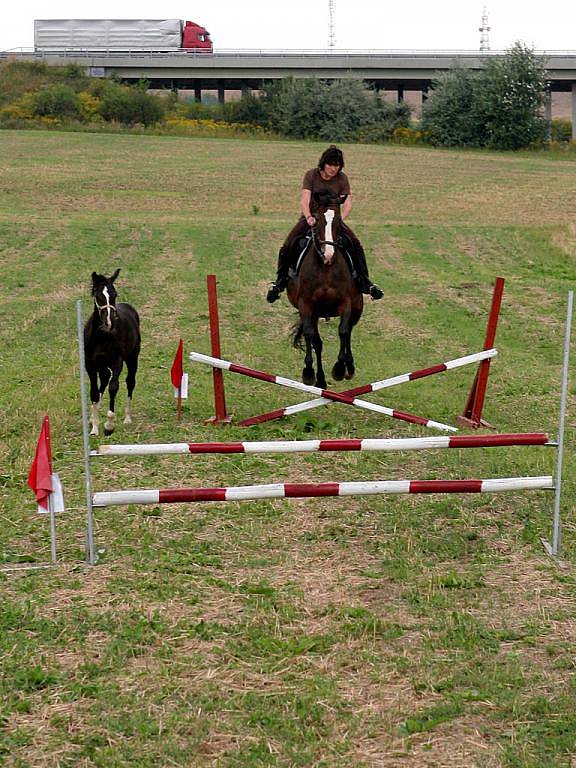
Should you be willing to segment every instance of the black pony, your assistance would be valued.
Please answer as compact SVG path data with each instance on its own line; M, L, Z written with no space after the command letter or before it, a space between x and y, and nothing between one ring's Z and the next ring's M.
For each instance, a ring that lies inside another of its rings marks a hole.
M302 374L304 384L315 384L321 388L326 388L326 381L322 363L322 352L323 344L318 329L318 318L339 317L340 350L332 371L333 378L338 381L351 378L355 371L354 360L351 347L351 332L363 313L363 297L352 274L351 267L340 243L340 205L346 199L346 195L339 195L327 189L313 194L318 207L314 214L317 222L308 245L300 260L297 276L291 276L288 283L287 294L290 302L299 311L300 319L294 331L294 345L298 346L303 335L306 344L305 365ZM316 354L316 374L314 370L312 349Z
M135 384L141 341L139 317L137 311L127 303L116 304L117 293L113 285L120 271L118 268L110 278L92 272L92 294L94 301L94 311L87 321L84 329L85 367L90 380L91 416L91 434L97 436L99 432L99 401L108 386L109 393L109 408L104 426L104 435L111 435L115 428L115 415L114 410L115 400L119 387L119 377L125 361L127 368L126 382L128 397L125 412L124 424L131 424L131 399Z

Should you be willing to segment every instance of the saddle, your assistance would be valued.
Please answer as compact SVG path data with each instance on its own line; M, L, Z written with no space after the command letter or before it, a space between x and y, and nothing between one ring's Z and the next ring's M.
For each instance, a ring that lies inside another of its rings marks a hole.
M294 279L300 271L301 264L313 237L312 229L310 229L306 236L295 239L290 247L290 251L293 256L291 260L291 265L288 271L290 279ZM352 249L349 240L345 237L340 236L337 241L338 246L340 247L345 257L350 269L352 277L356 279L357 275L352 254Z

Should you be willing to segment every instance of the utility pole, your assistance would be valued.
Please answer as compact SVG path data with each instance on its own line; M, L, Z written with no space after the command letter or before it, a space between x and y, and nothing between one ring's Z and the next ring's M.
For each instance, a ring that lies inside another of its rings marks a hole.
M482 15L482 22L480 27L478 28L481 34L480 43L480 51L490 51L489 33L491 28L488 25L488 20L487 9L484 5Z
M329 0L328 4L329 6L329 27L328 42L328 46L331 51L335 48L335 33L334 24L335 4L335 0Z

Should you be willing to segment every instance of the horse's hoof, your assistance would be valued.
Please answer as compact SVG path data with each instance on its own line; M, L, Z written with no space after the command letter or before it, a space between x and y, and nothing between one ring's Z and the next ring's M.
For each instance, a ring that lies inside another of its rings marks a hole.
M109 429L105 428L104 431L104 435L108 437L109 436L113 434L114 429Z
M327 388L327 384L326 380L324 376L323 376L319 378L317 377L316 381L315 386L321 389L325 389Z
M349 366L348 365L347 370L345 377L348 381L354 377L355 373L355 367L353 366Z
M332 376L336 381L340 381L344 378L346 370L344 363L337 361L334 365L332 371Z
M132 423L132 418L130 417L125 417L123 421L123 424L126 425L131 425Z
M314 385L315 377L314 369L310 368L304 368L302 374L302 381L305 385L310 386Z
M99 433L98 429L97 428L93 428L90 433L90 436L93 436L98 437Z

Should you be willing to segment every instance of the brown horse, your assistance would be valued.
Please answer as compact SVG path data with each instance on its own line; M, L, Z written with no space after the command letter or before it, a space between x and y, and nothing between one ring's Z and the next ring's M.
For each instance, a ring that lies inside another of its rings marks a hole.
M305 366L302 373L302 381L306 384L326 388L325 374L322 365L322 352L323 344L318 329L318 319L323 318L340 317L339 330L340 348L337 360L332 369L332 377L338 381L352 378L355 372L354 360L351 348L351 331L361 317L363 309L363 297L355 282L348 260L339 243L340 221L340 205L345 201L346 195L339 196L328 189L313 195L319 207L315 213L316 221L308 246L300 258L296 274L290 277L287 288L288 299L299 312L300 320L295 327L293 335L294 346L301 346L302 336L306 343ZM316 374L314 370L312 350L316 353Z

